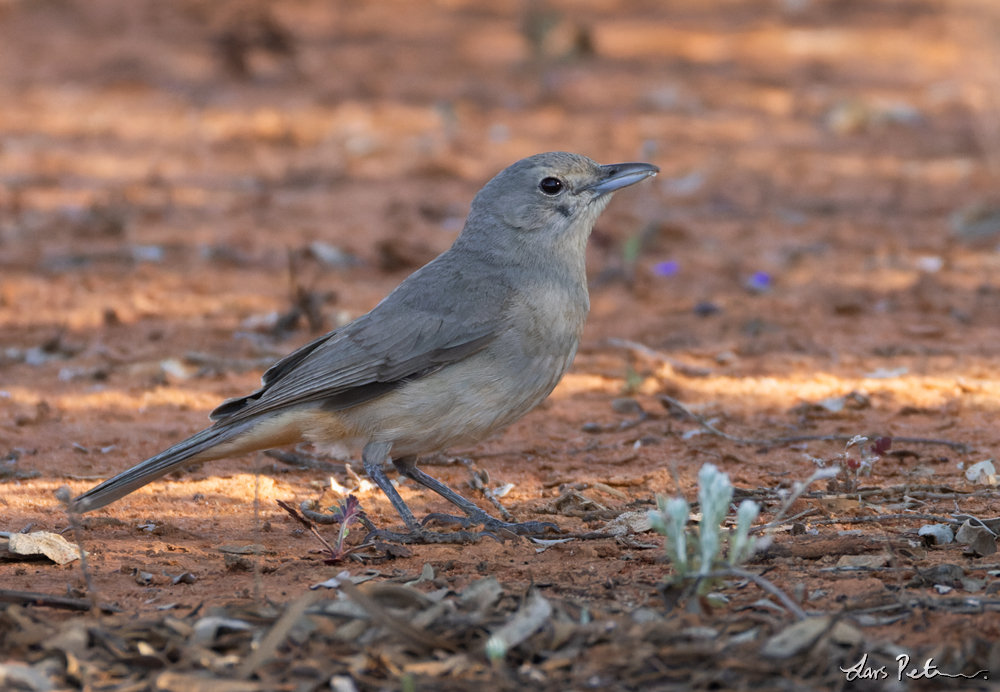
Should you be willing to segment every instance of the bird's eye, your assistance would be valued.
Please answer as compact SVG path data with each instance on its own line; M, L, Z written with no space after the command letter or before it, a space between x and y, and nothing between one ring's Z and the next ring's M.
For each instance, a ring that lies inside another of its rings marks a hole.
M539 189L545 194L554 196L560 193L564 188L564 183L560 179L553 177L545 177L539 184Z

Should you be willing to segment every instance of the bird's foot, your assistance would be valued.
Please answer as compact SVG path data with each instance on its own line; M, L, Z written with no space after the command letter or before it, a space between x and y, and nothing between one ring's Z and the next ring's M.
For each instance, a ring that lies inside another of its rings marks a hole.
M391 531L384 529L375 529L369 532L365 539L366 543L374 539L403 544L471 544L479 542L482 538L487 537L501 542L497 536L488 531L477 532L461 531L446 533L431 531L421 526L409 532L405 533Z
M551 522L532 521L515 523L507 522L491 517L481 521L470 517L464 517L439 513L434 513L426 516L421 523L425 526L429 523L450 524L457 524L466 529L472 526L482 524L486 531L509 537L537 535L551 532L562 533L557 525Z

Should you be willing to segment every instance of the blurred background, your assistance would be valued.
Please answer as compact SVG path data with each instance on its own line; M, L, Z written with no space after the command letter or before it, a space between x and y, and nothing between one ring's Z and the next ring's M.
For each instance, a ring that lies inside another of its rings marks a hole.
M435 0L414 1L306 0L0 0L0 366L10 382L30 383L34 389L161 383L191 377L206 367L196 359L163 369L162 361L192 352L230 352L263 361L369 309L407 274L449 246L461 228L471 197L496 172L525 155L564 148L604 162L647 160L663 168L659 178L621 192L599 223L588 252L594 305L583 356L618 337L639 342L688 364L738 376L820 370L853 377L876 371L991 373L997 355L1000 132L997 109L1000 11L986 0Z
M0 270L39 274L131 272L144 263L218 282L229 269L282 270L288 249L307 249L330 269L367 265L391 272L414 269L448 246L460 228L471 195L498 170L526 155L557 148L579 152L601 161L649 160L664 169L656 184L626 192L597 229L592 258L595 280L647 295L651 287L710 312L725 302L719 293L749 284L751 290L816 281L837 285L840 312L864 311L865 270L877 265L920 272L943 264L954 238L993 241L1000 215L991 205L1000 148L1000 125L995 117L998 13L990 2L915 0L625 0L249 1L146 1L2 0L0 18ZM125 321L144 311L131 295L109 296L87 311L76 298L36 305L8 284L0 312L6 324L94 327L111 308ZM171 302L180 302L190 286L173 286ZM253 294L260 287L249 284L232 289Z

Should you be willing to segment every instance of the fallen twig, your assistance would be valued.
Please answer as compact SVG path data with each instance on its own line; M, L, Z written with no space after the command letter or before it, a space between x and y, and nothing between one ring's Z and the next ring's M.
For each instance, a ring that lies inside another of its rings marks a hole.
M956 494L966 494L959 491L955 491L949 487L939 484L920 484L912 485L904 484L885 487L866 487L850 492L851 497L863 497L874 495L897 493L909 495L916 491L948 492L952 492Z
M673 368L679 374L689 377L706 377L712 374L712 370L707 368L689 365L646 346L640 343L623 339L611 338L606 341L611 346L623 348L648 358L665 363Z
M916 485L898 485L881 488L875 487L867 487L847 493L852 498L864 498L874 496L900 495L915 499L938 500L954 500L972 497L993 497L1000 496L1000 489L958 490L939 484L918 484ZM845 495L839 492L835 495Z
M959 498L976 497L996 497L1000 496L1000 491L996 490L981 490L977 491L963 492L957 491L950 493L941 493L918 491L911 493L906 496L914 499L931 500L954 500Z
M908 519L917 519L955 525L960 525L965 522L949 517L929 514L915 513L910 514L897 514L877 515L861 517L846 517L831 519L818 520L809 522L811 525L849 524L876 523L883 521L894 521Z
M761 576L749 571L736 567L731 567L726 569L714 571L703 575L699 575L698 579L729 578L737 577L751 580L759 587L779 599L784 606L799 620L804 620L807 616L805 612L793 599L772 583Z
M623 420L617 423L607 425L603 425L595 423L588 423L583 426L583 431L591 434L613 432L621 432L636 427L642 423L647 421L651 418L648 412L643 411L636 418Z
M301 512L301 516L295 516L299 521L308 526L310 521L323 525L333 525L339 523L334 514L326 514L312 510L308 505L315 502L311 500L304 500L298 508L298 512ZM284 504L281 500L277 503L290 513L294 511Z
M792 516L784 519L776 519L766 524L751 528L750 533L759 533L767 529L789 524L820 512L815 508L811 508Z
M758 533L772 527L780 525L784 523L784 516L791 507L805 492L812 483L816 481L831 478L839 472L835 469L829 468L827 469L817 469L805 482L795 482L793 486L792 492L785 500L775 518L770 522L761 526L753 527L750 531L751 534Z
M809 435L768 438L742 438L733 436L723 432L711 424L703 417L696 414L679 401L667 395L660 395L659 400L670 408L673 408L689 417L696 422L708 433L738 444L765 446L774 446L813 441L851 441L855 436L849 435ZM948 440L931 438L893 437L894 441L901 443L935 445L946 446L964 454L971 452L971 448L967 444Z
M481 493L494 507L500 514L502 519L508 522L512 522L513 518L509 511L502 504L492 488L488 486L489 481L487 476L485 481L479 471L470 467L470 485Z
M43 607L49 607L79 611L88 611L95 607L91 600L57 596L36 592L0 589L0 602ZM106 613L118 613L122 610L109 604L98 604L97 608Z

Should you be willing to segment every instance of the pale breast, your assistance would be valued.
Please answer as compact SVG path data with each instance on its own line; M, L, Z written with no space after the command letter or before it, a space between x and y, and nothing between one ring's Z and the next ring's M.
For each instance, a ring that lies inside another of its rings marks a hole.
M456 445L475 443L515 421L538 405L560 381L575 357L585 312L568 308L564 299L542 305L536 301L528 308L516 312L502 335L481 352L407 385L358 409L373 424L371 439L392 443L395 454L420 454Z
M520 292L500 329L500 335L483 350L364 404L337 412L337 425L315 427L315 434L321 437L341 431L354 431L359 439L391 443L394 456L426 453L457 445L473 444L515 421L539 404L560 381L575 357L588 306L584 287L582 303L578 291L550 285Z

